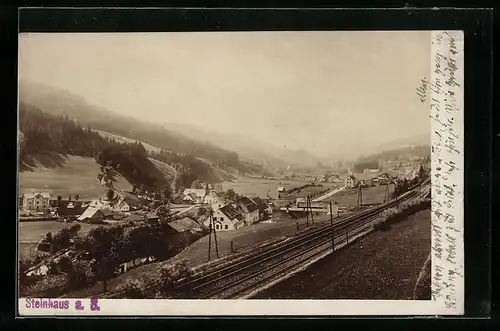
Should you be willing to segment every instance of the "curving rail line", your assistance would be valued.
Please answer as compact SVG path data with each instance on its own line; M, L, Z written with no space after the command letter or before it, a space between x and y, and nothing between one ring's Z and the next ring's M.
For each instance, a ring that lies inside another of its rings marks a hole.
M395 199L386 203L357 214L348 216L337 221L332 225L328 224L293 238L259 253L249 255L238 261L195 277L190 281L179 284L179 288L185 288L194 298L212 298L220 296L229 297L238 297L261 284L267 282L281 274L294 269L332 249L332 240L336 248L335 239L341 238L341 243L337 240L337 244L347 243L349 234L360 233L371 227L373 221L381 212L402 202L420 195L420 189L418 184L409 189L409 191ZM428 181L424 181L421 185L425 186Z

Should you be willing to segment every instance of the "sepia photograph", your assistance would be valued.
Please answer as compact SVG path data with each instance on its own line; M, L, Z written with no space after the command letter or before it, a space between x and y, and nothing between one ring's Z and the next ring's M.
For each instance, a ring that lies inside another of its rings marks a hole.
M435 151L432 141L432 94L449 87L453 78L432 81L439 55L432 57L433 31L264 31L254 32L82 33L21 33L19 37L18 178L18 295L26 315L34 308L66 311L75 299L100 310L108 299L203 300L372 300L431 301L437 294L433 280L434 261L433 210L431 179ZM437 250L445 255L449 246Z

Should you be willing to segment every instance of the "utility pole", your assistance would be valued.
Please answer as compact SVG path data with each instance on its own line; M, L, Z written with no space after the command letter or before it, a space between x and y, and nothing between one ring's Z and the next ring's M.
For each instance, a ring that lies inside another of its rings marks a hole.
M332 248L332 252L334 252L335 251L334 240L333 220L332 202L331 201L329 202L330 214L331 232Z
M313 212L311 199L309 195L309 205L310 209L311 217L312 224L314 224Z
M308 228L309 222L309 198L307 195L306 200L306 225Z
M386 182L385 200L385 202L388 202L390 198L389 186L389 182Z
M214 237L216 250L216 255L218 259L219 257L219 253L217 239L216 233L215 224L214 224L213 229L214 233ZM213 222L213 213L214 212L210 211L210 216L212 224Z
M211 254L210 256L211 250L211 242L212 226L212 221L210 216L209 223L209 235L208 252L208 261L210 261L210 260Z
M361 184L359 184L358 188L357 205L358 210L362 205L362 189Z

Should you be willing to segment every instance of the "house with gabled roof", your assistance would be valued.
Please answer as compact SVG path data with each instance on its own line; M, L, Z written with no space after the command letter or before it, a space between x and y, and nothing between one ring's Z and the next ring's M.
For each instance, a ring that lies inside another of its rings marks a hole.
M50 208L50 192L30 192L23 195L22 200L23 205L22 206L24 210L46 210Z
M191 201L195 203L203 203L203 201L207 193L206 189L196 189L186 188L183 193L185 197L184 200L189 201Z
M246 225L255 223L259 221L259 206L253 201L250 198L246 197L241 197L235 202L236 208L245 217L244 224Z
M216 231L225 231L237 229L243 225L245 220L245 216L231 204L228 204L224 206L213 212L212 217L214 226ZM208 228L210 225L210 218L207 218L203 223L204 226Z
M263 220L266 216L272 214L272 208L264 202L261 198L257 196L258 197L253 197L251 200L258 206L259 214L259 220Z
M352 174L350 174L346 177L345 182L345 188L354 188L358 186L359 182L357 178Z

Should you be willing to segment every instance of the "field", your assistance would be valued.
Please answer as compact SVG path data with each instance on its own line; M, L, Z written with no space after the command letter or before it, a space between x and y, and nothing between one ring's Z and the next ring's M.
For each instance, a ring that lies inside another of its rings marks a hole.
M237 182L232 182L228 181L222 183L223 190L232 189L237 193L241 195L256 195L265 199L268 193L271 198L276 198L277 188L281 186L287 189L294 187L299 187L310 183L305 181L289 180L271 180L240 177ZM325 183L324 182L323 187L309 188L304 189L298 194L303 194L309 190L316 192L332 187L334 185Z
M49 191L54 198L60 195L65 198L79 194L81 200L89 200L102 197L106 192L106 188L99 183L97 179L97 175L99 171L99 166L93 158L74 156L68 156L62 165L51 168L39 166L30 171L24 171L19 174L19 180L20 194L36 191ZM114 185L121 190L131 190L131 185L122 177L117 175L117 181Z
M420 272L425 269L426 262L431 250L431 241L430 210L425 210L412 215L399 223L393 224L391 229L387 231L375 232L328 256L314 264L305 270L265 290L252 299L340 299L403 300L409 300L414 299L414 292L417 299L430 300L430 277L421 278L427 283L417 283Z
M100 134L101 136L106 137L112 138L121 143L133 143L140 142L144 147L147 151L161 152L161 148L156 147L152 145L133 139L118 135L113 134L106 132L98 130L92 130Z
M171 166L166 163L150 158L149 157L150 160L155 166L158 169L163 173L168 182L172 183L174 186L177 175L177 171Z
M36 247L37 242L43 238L46 234L48 232L54 233L70 225L66 223L54 221L43 221L39 222L18 222L19 257L22 258L31 255L35 252L34 248ZM79 223L81 226L80 234L85 234L99 225Z
M357 187L350 189L345 189L340 191L329 198L322 201L326 202L330 201L335 202L340 206L347 207L353 207L357 205L358 191ZM372 204L381 203L384 201L386 192L386 186L376 186L372 187L362 188L362 200L363 204ZM389 187L389 195L394 191L394 185L390 184Z

